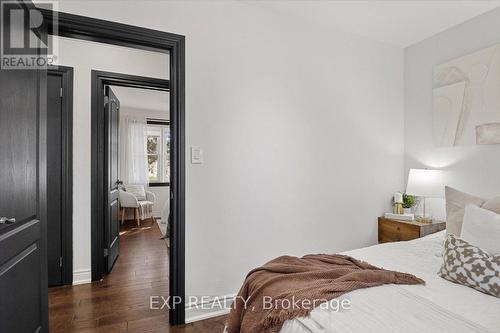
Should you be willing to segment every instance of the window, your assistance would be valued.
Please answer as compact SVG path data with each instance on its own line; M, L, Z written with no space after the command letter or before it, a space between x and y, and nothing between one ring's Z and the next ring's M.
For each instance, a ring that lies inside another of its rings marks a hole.
M168 186L170 182L170 127L168 121L156 121L148 120L146 141L148 166L148 177L150 186Z

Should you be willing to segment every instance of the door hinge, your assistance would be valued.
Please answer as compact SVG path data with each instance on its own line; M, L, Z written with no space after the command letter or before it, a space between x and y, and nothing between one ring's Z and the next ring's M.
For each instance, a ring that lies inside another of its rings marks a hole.
M107 105L109 101L109 97L108 96L104 96L104 106L106 106Z
M63 95L63 89L61 86L60 91L60 96L62 99Z
M63 259L61 256L59 259L59 267L63 267Z
M104 255L105 257L108 256L108 248L105 248L104 251Z

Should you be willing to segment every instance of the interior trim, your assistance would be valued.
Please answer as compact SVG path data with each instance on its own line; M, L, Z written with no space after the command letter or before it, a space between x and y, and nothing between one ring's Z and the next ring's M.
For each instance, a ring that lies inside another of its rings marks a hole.
M230 294L216 297L210 299L203 302L199 300L194 303L188 303L186 306L186 323L191 323L197 321L203 320L228 314L233 303L237 295L235 292L234 294ZM225 305L224 308L220 308L220 305Z
M62 193L61 211L62 209L62 222L61 237L63 265L62 272L62 285L73 285L73 68L59 65L57 66L50 66L47 71L47 75L56 75L61 76L63 92L62 107L62 156L61 158L62 164L61 168L62 172L61 187Z
M91 270L89 269L84 269L82 270L77 270L73 271L73 285L78 285L82 284L91 283L92 282L91 275Z

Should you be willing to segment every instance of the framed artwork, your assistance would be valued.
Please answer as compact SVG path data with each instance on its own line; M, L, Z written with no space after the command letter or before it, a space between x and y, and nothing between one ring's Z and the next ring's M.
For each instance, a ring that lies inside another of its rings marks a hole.
M488 144L500 144L500 44L493 46L447 62L435 67L433 81L433 136L436 146L454 146Z

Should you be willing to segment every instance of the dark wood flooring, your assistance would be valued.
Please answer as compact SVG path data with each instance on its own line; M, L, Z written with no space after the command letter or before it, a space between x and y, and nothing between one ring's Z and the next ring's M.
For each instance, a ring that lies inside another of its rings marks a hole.
M168 326L168 310L150 310L150 296L160 295L166 297L168 293L168 278L169 274L167 246L165 241L161 239L161 233L156 223L149 221L143 221L140 227L136 227L134 221L126 221L120 231L120 255L110 275L106 276L102 281L76 286L68 286L49 288L49 316L51 333L92 332L118 333L123 332L153 332L188 333L192 332L207 333L223 332L225 316L219 317L181 326L172 327Z

